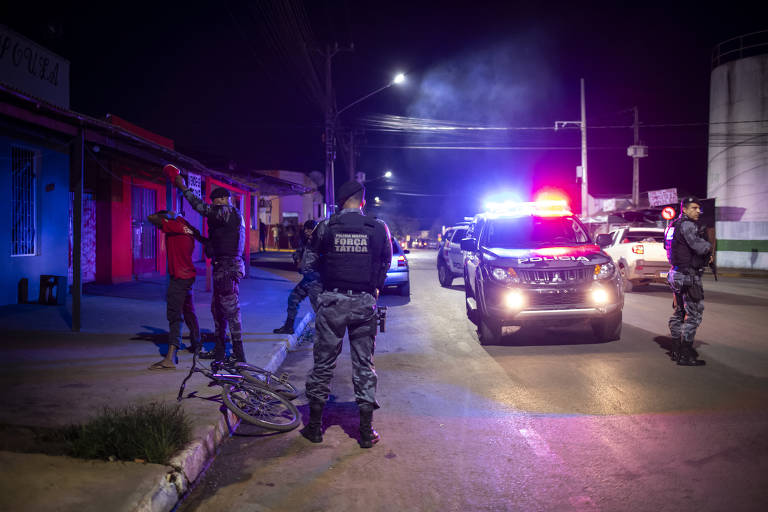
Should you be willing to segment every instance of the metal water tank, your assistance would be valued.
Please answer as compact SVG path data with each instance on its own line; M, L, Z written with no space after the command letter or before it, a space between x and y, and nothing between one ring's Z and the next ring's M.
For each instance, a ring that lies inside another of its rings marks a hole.
M722 267L768 269L768 30L737 37L718 44L713 53L713 68L711 74L709 132L708 177L707 196L716 199L717 262Z

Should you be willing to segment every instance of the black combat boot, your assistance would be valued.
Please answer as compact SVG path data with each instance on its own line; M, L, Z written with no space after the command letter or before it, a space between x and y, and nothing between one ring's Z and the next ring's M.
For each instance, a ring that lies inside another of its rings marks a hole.
M232 341L232 354L235 361L233 362L247 363L246 359L242 340Z
M313 443L322 443L322 430L321 426L322 422L322 415L324 406L324 402L314 401L310 401L310 416L308 424L299 431L301 435Z
M677 359L677 364L683 366L702 366L706 364L706 362L698 359L698 354L693 347L693 343L683 341L680 348L679 355Z
M360 411L360 441L359 443L361 448L370 448L380 440L380 436L372 427L372 421L374 408L373 405L367 404L359 405Z
M295 317L287 317L287 318L283 326L280 327L273 330L273 333L278 334L294 334L294 327Z

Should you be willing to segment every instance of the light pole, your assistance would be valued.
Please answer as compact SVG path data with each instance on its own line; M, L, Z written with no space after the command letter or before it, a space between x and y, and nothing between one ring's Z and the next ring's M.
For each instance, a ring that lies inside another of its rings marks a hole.
M581 185L581 213L582 217L587 217L589 213L588 208L588 189L587 166L587 132L586 117L585 94L585 86L583 77L580 81L580 91L581 121L555 121L555 131L568 125L574 125L579 126L581 134L581 165L577 170L577 176L580 176L582 180Z
M341 114L354 106L376 94L394 85L405 83L405 73L398 73L392 80L383 86L361 97L334 113L331 106L330 95L328 93L328 107L326 111L325 136L326 158L326 178L325 182L326 186L326 191L325 195L327 207L326 211L329 218L335 208L334 192L335 186L334 168L335 150L335 133L338 119ZM330 65L328 62L326 70L326 89L330 93ZM350 147L350 159L355 150Z

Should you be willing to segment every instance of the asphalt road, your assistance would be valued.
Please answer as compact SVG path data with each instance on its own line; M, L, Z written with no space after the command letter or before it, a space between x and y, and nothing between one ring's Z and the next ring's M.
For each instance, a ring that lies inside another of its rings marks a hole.
M373 421L383 440L371 450L361 450L356 442L358 417L352 391L348 346L341 355L334 380L332 401L325 410L325 442L315 446L295 432L273 435L243 424L225 444L207 472L179 508L183 511L344 510L440 510L707 511L768 510L768 340L768 280L731 279L707 284L705 310L698 348L706 367L678 367L667 358L664 337L671 299L664 286L652 286L626 297L622 339L612 343L595 343L588 325L521 331L495 346L481 346L464 312L464 292L459 279L448 289L438 286L433 250L410 254L412 298L385 295L381 301L389 306L388 331L377 338L376 363L381 407ZM311 366L311 348L291 353L283 368L300 384ZM306 420L306 401L296 399Z

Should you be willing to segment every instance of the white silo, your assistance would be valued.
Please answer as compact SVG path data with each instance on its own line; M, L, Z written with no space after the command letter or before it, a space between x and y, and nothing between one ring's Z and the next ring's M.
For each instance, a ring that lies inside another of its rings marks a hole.
M711 74L709 132L708 197L716 199L717 263L723 267L768 269L768 30L738 37L719 44L713 54L713 69Z

